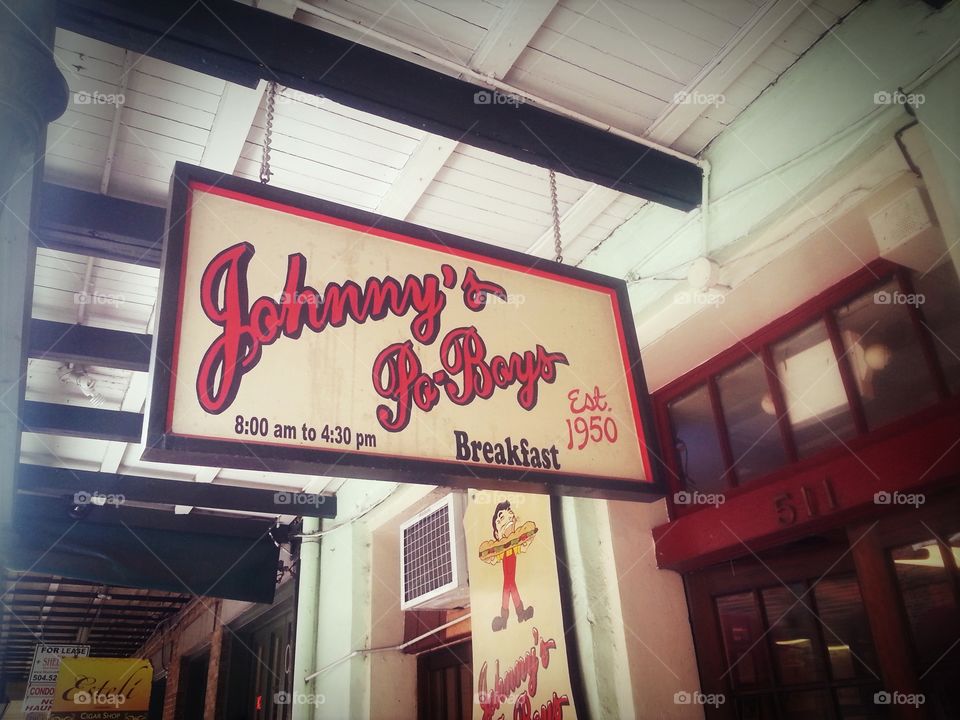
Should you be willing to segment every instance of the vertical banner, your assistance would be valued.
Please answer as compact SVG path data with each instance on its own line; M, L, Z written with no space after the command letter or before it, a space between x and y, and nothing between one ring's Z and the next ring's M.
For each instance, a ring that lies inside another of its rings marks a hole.
M148 660L136 658L66 658L60 665L50 720L146 720L152 684L153 668Z
M569 720L577 717L566 640L550 500L549 496L471 489L465 519L473 639L473 720L530 720L544 718Z
M62 657L70 657L89 656L90 645L69 644L65 645L48 645L38 644L36 648L24 696L23 709L25 720L46 720L52 708L58 673Z

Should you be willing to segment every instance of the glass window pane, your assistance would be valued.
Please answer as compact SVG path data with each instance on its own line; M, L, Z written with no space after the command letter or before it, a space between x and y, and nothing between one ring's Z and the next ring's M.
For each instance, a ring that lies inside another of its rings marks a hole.
M737 698L737 716L738 720L777 720L778 716L775 703L775 698L771 695L751 695Z
M789 590L785 587L773 588L762 591L762 595L776 667L782 684L787 685L823 681L826 675L816 618L804 604L810 601L805 597L799 603L797 599L807 590L803 584L792 584Z
M875 653L869 624L855 575L830 577L816 584L814 591L817 609L823 628L832 675L835 680L870 679L880 682L880 670Z
M732 685L737 688L762 686L766 688L770 684L769 665L766 656L762 620L752 592L746 592L716 598L716 603L726 654Z
M759 358L752 357L746 361L719 376L717 381L731 446L737 478L741 483L769 472L785 464L786 458L775 413L772 407L764 365Z
M916 293L924 298L920 307L926 324L931 334L942 366L947 377L947 382L952 394L960 393L960 309L960 280L952 262L948 259L928 273L913 273L913 283Z
M807 692L797 692L785 694L781 697L782 717L786 720L809 720L813 718L826 718L831 717L831 699L826 691L811 691Z
M838 310L837 318L845 348L846 358L857 385L869 427L873 429L936 402L937 398L933 381L908 309L905 304L896 300L910 301L909 297L900 292L898 283L892 280L856 299Z
M862 685L837 688L835 692L841 720L880 720L888 717L889 706L876 703L874 699L876 693L882 691L882 687L879 683L875 685Z
M724 473L725 469L708 389L704 385L669 404L669 413L675 436L676 452L687 487L705 492L725 489Z
M954 581L946 567L949 563L940 544L931 538L929 541L893 549L892 556L900 592L908 618L914 647L923 673L936 662L939 669L942 663L960 663L960 646L954 646L948 657L944 656L960 635L960 613L958 609ZM960 548L952 547L954 562L960 561Z
M799 455L804 457L851 437L855 431L837 363L825 325L820 321L772 347L774 360L781 384Z

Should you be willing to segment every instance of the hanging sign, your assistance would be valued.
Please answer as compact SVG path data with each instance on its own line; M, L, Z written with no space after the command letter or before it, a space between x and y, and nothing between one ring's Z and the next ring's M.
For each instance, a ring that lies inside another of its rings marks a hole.
M496 487L509 480L519 489L637 498L661 496L649 404L624 281L179 163L173 181L154 350L152 391L145 435L144 459L345 476L378 477L443 485Z
M25 720L47 720L49 712L52 708L58 672L62 658L88 656L90 651L90 645L72 644L61 645L37 644L25 691L22 709Z
M49 720L146 720L152 684L153 668L148 660L133 658L65 658L61 663L57 679L53 707Z
M468 557L473 661L473 720L532 720L542 718L569 720L577 717L568 658L564 618L549 496L471 490L464 522Z

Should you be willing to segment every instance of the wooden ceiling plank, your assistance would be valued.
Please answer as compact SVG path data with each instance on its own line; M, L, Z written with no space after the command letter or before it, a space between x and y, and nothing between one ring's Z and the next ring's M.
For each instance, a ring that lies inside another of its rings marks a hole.
M683 91L689 102L673 101L650 127L647 137L660 143L669 145L679 138L710 105L705 102L697 102L699 98L721 95L779 36L787 28L805 11L806 6L793 0L769 0L754 16Z

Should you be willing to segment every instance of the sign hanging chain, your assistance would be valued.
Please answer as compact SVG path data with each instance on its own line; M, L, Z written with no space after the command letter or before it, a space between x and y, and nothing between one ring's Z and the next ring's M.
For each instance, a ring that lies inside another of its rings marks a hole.
M275 101L277 89L277 82L271 81L268 86L267 95L265 130L262 156L259 175L261 183L268 184L272 175L272 171L270 167L270 157L273 125L275 110Z
M555 171L549 169L549 177L552 211L552 221L554 240L555 260L558 264L563 262L559 212L558 205L558 198Z

